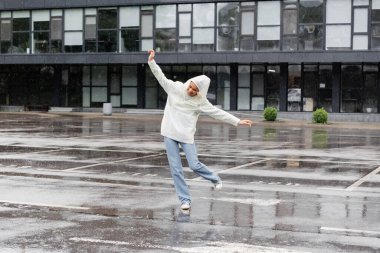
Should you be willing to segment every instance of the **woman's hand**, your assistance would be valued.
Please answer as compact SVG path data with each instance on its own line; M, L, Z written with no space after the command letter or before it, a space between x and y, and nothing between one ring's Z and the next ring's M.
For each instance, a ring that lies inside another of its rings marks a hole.
M153 61L155 56L155 51L153 50L148 50L149 56L148 61Z
M243 119L239 121L238 125L247 125L251 127L251 125L254 123L250 120L246 119Z

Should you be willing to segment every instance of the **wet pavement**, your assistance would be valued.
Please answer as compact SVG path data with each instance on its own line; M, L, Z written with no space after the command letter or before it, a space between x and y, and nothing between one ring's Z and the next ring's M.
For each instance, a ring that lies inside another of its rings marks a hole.
M30 113L0 114L0 252L191 252L380 252L380 124L348 124L333 123L321 126L308 123L291 121L263 122L261 118L253 118L256 124L252 128L242 127L236 128L205 117L200 118L196 139L200 160L219 173L223 181L223 191L214 191L211 184L200 178L185 166L185 173L192 195L192 207L189 213L181 212L173 186L159 129L162 115L120 114L106 117L98 113L76 114Z

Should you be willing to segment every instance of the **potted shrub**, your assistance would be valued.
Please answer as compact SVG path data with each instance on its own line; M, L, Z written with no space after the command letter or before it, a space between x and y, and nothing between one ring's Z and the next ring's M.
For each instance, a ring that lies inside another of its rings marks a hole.
M313 123L326 124L328 120L328 114L324 108L320 108L316 110L313 113L312 117Z
M264 119L268 121L275 121L277 117L277 112L278 112L276 108L274 107L266 107L263 112Z

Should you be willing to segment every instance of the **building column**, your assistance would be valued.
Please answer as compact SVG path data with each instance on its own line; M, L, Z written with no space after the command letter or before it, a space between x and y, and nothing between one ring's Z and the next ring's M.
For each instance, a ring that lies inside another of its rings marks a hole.
M54 69L53 84L53 93L52 102L52 106L61 106L60 99L61 92L62 70L62 65L56 65L51 67L55 68Z
M138 84L137 91L137 108L142 109L144 109L145 101L145 79L146 81L145 74L145 67L148 65L142 64L137 64L137 80Z
M279 110L284 112L287 111L287 99L288 81L288 63L281 63L280 66L280 81L279 100L280 98L279 105Z
M377 96L378 100L377 107L377 113L380 113L380 63L378 63L378 69L377 84Z
M340 105L341 99L340 95L341 85L341 63L333 63L332 70L332 112L340 112Z
M237 109L237 96L238 78L238 64L230 64L230 105L230 110L232 111L236 111Z

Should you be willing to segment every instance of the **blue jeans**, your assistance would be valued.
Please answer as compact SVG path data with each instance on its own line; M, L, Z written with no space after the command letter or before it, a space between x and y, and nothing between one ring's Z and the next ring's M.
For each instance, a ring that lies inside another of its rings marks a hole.
M190 168L197 174L205 179L210 181L215 184L220 180L217 174L213 172L205 165L198 160L198 157L195 144L182 143L166 137L164 139L166 147L168 160L176 191L176 192L181 203L186 202L191 202L188 186L185 181L181 159L180 154L180 146L184 152Z

